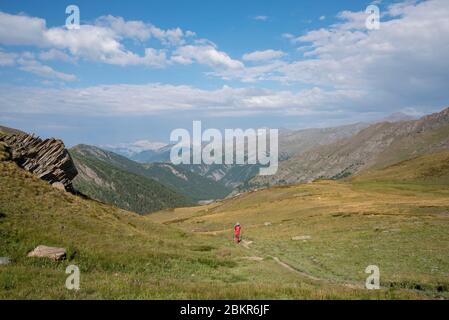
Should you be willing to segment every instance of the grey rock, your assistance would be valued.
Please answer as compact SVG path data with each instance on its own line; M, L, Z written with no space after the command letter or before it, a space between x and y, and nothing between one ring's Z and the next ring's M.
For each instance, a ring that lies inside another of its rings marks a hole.
M0 265L6 265L10 263L10 259L7 257L0 257Z

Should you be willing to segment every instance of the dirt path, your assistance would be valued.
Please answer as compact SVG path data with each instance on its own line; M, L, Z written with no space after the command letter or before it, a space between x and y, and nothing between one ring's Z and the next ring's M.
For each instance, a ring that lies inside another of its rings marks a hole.
M290 271L295 273L300 276L314 281L320 282L324 282L332 284L341 285L353 289L364 289L366 288L362 285L354 283L345 283L317 277L309 273L299 270L291 265L283 261L277 257L270 256L278 265ZM241 245L247 249L252 249L248 246L250 246L254 241L242 240ZM245 257L246 259L256 261L263 261L264 259L258 256L252 256L250 257Z
M242 240L241 242L242 246L246 248L246 249L250 249L249 244L250 246L253 242L254 241Z
M287 263L282 261L277 257L272 257L274 261L278 263L281 266L290 271L297 273L297 274L315 281L325 281L324 279L320 278L318 278L312 275L299 270L298 270Z

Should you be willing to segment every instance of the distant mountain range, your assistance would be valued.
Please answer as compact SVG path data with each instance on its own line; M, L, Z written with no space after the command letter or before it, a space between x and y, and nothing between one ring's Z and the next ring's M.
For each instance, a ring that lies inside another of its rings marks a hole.
M131 158L136 155L142 152L150 151L154 151L164 147L166 144L159 142L154 142L147 140L139 140L132 143L124 143L114 144L100 145L97 146L104 150L111 151L117 154L125 156ZM134 160L136 159L131 159Z
M291 157L307 151L317 145L324 145L332 143L344 138L350 137L370 125L365 123L353 124L330 128L294 130L284 130L280 131L279 140L279 146L280 160L285 160ZM257 175L259 171L259 165L237 165L215 164L210 165L203 164L199 165L184 165L176 166L177 170L186 171L220 184L226 188L229 192ZM166 163L173 168L173 165L169 164L170 158L171 145L168 145L155 150L148 150L126 155L129 159L141 163L150 164L159 163L159 165L145 166L149 168L153 167L152 175L160 177L160 172L154 173L154 167L163 167L160 163ZM172 188L174 184L169 184ZM197 195L203 192L198 192ZM225 194L222 191L221 195ZM210 197L212 199L217 197Z
M247 183L247 188L254 188L265 187L275 185L292 184L312 181L318 179L338 179L353 175L370 168L379 168L419 156L449 149L449 108L437 113L416 120L393 122L383 122L370 125L354 135L326 145L317 145L309 150L298 154L280 163L278 173L272 176L257 176Z
M418 156L449 149L449 109L415 120L409 120L409 116L402 114L393 114L383 122L373 124L359 123L330 128L295 130L281 130L279 136L279 153L280 162L277 174L270 176L258 176L259 165L228 165L222 164L202 165L174 165L169 162L171 145L159 147L147 141L143 141L129 148L125 146L106 147L122 154L87 145L78 145L69 150L79 174L74 181L74 187L91 198L139 213L147 213L166 208L191 205L200 201L221 199L241 191L275 185L292 184L312 181L318 179L339 179L354 175L367 169L376 169ZM10 134L22 133L21 131L1 126L0 131Z

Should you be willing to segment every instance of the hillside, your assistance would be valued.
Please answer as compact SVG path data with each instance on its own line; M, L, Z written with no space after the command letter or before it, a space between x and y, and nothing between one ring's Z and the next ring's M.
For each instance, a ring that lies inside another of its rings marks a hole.
M256 177L249 182L252 188L312 181L319 178L338 179L353 175L369 168L381 168L395 163L422 155L433 153L449 149L449 108L440 112L424 117L418 120L398 122L394 123L390 122L379 123L369 126L350 138L343 139L331 144L323 146L318 146L304 153L281 162L277 174L272 176Z
M169 163L163 163L141 164L133 161L123 156L93 146L83 145L79 145L71 149L71 153L78 154L91 159L95 159L123 171L128 172L146 178L157 181L164 186L194 201L225 198L232 190L220 183L206 178L189 170L186 170L184 166L176 166Z
M284 158L288 158L299 155L321 145L328 145L336 142L342 139L348 138L353 136L370 125L363 123L357 123L343 126L324 128L314 128L310 129L281 131L279 135L279 152Z
M112 204L120 208L144 214L159 210L163 208L168 208L191 205L192 201L186 197L171 190L153 179L137 174L140 167L127 159L109 152L105 152L100 149L94 149L81 145L71 149L70 152L78 172L77 176L73 182L75 189L92 198L110 204Z
M303 278L312 279L319 283L338 283L342 285L356 287L366 279L365 268L369 265L378 265L381 273L381 287L393 290L405 290L435 297L449 298L449 237L449 185L446 180L449 175L448 153L425 156L359 177L352 181L320 181L308 184L277 187L245 193L228 200L206 206L194 208L181 208L168 212L162 212L151 215L150 219L159 223L210 235L215 238L226 239L232 231L231 227L237 220L242 224L244 244L250 255L261 258L276 257ZM418 169L415 175L408 170ZM402 180L408 174L407 183Z
M11 263L0 266L0 299L251 299L267 299L398 298L409 298L424 297L417 293L398 290L381 290L376 292L348 287L333 283L320 283L301 276L280 265L273 259L254 260L253 253L242 247L235 246L229 237L219 237L180 230L172 226L151 222L148 216L142 216L58 190L6 160L1 160L0 166L0 256L10 258ZM42 259L26 257L27 253L40 244L62 247L68 249L67 260L57 263ZM71 264L79 266L81 273L80 291L68 291L64 286L67 276L64 269ZM0 145L0 159L4 153L4 148Z
M400 162L380 170L369 170L352 178L351 181L354 183L382 183L406 184L429 185L434 185L438 186L443 185L449 185L449 151L443 151L445 152L427 155Z
M0 133L3 132L5 134L26 134L26 133L20 130L3 126L0 125Z

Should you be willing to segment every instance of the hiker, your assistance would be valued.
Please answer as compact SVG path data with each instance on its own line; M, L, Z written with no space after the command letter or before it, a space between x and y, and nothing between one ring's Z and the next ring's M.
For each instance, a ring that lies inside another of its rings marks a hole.
M239 224L238 221L234 227L234 239L236 243L240 243L241 241L241 228L240 223Z

